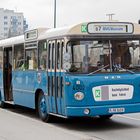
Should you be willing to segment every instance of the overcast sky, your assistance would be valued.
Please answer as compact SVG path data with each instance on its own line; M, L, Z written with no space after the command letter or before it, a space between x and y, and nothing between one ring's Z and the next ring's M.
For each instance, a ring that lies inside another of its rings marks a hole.
M113 16L113 20L126 21L137 22L140 18L140 0L57 0L57 27L73 24L85 21L103 21L108 20L108 17L106 17L106 14L110 13L114 13L117 15ZM25 17L26 18L30 28L43 27L53 27L53 12L54 0L0 0L0 7L2 8L14 10L18 12L23 12Z

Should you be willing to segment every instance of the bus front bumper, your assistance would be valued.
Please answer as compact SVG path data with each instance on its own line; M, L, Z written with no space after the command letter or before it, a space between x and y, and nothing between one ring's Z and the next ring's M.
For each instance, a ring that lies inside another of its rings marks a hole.
M89 117L101 115L105 115L118 114L122 114L133 113L140 112L140 103L136 103L134 104L129 104L115 105L111 105L97 106L93 106L77 107L66 107L66 116L69 117L75 116L76 117L89 116Z

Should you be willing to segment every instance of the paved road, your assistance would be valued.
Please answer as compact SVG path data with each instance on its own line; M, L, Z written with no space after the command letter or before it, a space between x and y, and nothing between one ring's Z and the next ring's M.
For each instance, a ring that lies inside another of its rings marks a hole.
M39 120L35 113L35 111L29 109L18 107L9 106L5 111L4 109L0 109L0 140L42 140L40 139L47 140L140 140L140 113L136 114L123 115L119 115L113 116L111 120L106 121L102 121L98 118L86 119L63 120L61 119L57 120L57 122L49 124L43 122Z

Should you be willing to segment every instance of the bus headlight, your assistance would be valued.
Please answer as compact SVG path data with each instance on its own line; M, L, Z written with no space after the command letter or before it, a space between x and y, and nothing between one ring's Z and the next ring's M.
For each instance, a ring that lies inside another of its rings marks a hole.
M84 93L80 92L78 92L74 94L74 96L75 100L79 100L79 101L84 99Z

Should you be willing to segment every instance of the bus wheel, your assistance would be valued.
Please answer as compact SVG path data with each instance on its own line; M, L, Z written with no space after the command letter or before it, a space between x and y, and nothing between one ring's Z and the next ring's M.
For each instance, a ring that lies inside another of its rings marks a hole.
M99 119L106 120L110 119L113 115L100 115L99 117L101 118Z
M0 101L0 107L3 108L5 107L5 103L2 101Z
M47 112L47 105L45 97L42 93L39 95L38 102L38 113L41 120L45 122L49 122L50 121L50 117L48 113Z

